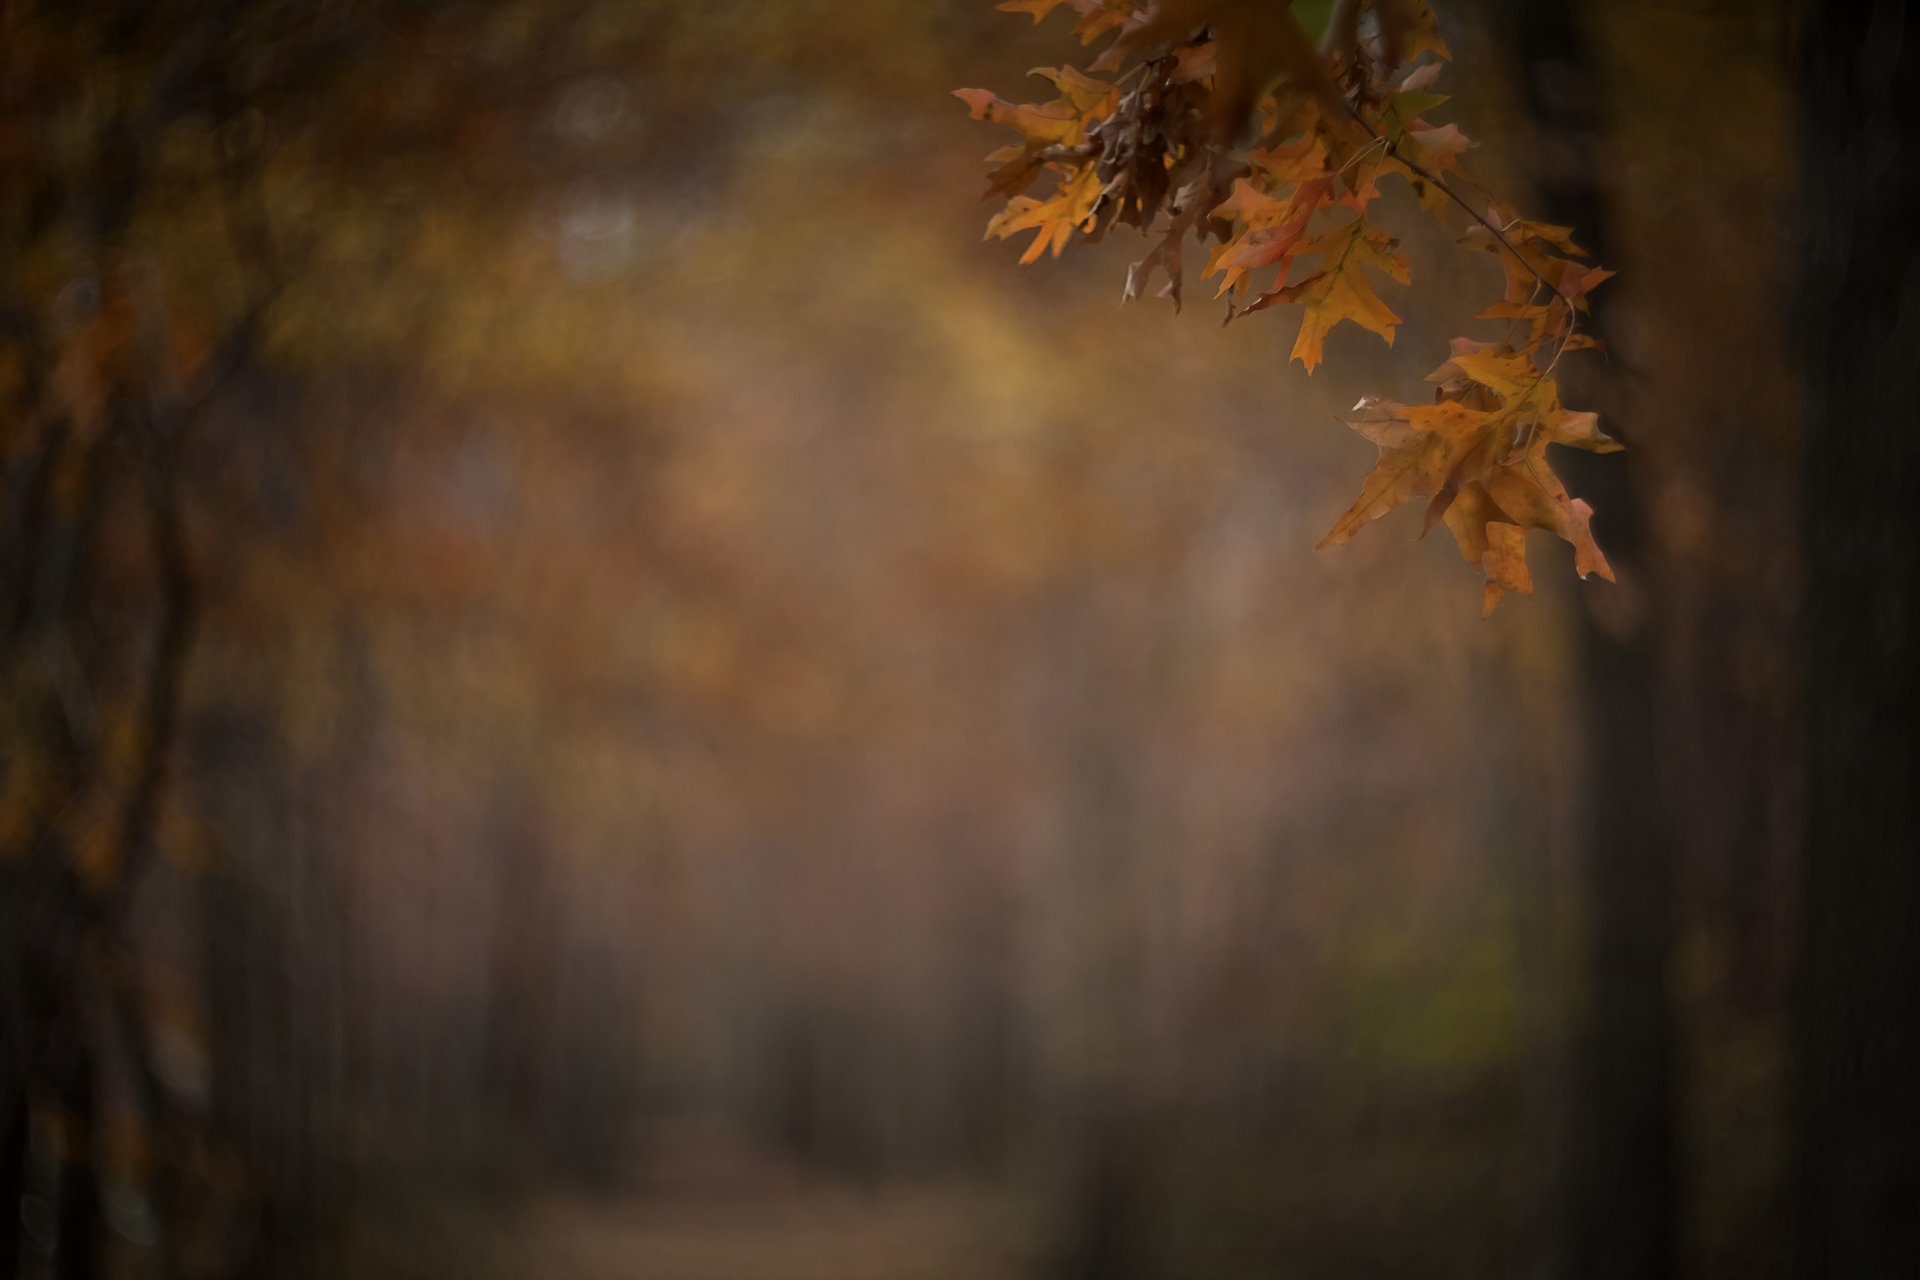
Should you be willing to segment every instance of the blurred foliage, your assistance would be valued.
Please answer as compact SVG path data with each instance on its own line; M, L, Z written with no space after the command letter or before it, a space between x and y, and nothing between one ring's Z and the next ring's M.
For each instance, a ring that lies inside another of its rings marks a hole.
M647 1206L601 1267L720 1222L819 1216L821 1245L769 1244L766 1275L848 1242L840 1179L964 1191L881 1200L922 1264L965 1270L951 1224L997 1224L1009 1269L1071 1252L1085 1135L1107 1133L1155 1196L1135 1223L1172 1274L1259 1274L1272 1267L1475 1275L1526 1257L1541 1232L1574 897L1558 858L1575 778L1562 612L1553 593L1482 623L1449 547L1364 544L1311 556L1363 446L1322 425L1366 387L1417 397L1427 369L1338 331L1312 384L1287 371L1276 335L1112 307L1125 248L1023 274L976 234L973 129L944 89L1055 59L1048 36L974 5L626 2L51 5L0 7L0 459L5 459L0 799L9 1156L21 1163L23 1273L124 1275L442 1274L467 1251L538 1272L584 1211L552 1189L584 1177ZM1734 218L1776 161L1754 156L1747 183L1667 164L1680 133L1646 103L1631 208L1654 192ZM1403 350L1436 346L1500 274L1409 231L1431 297L1405 307ZM1745 1019L1701 1059L1709 1117L1767 1103ZM1662 380L1694 389L1743 355L1701 339L1649 341ZM1671 282L1720 259L1651 260L1674 243L1653 228L1629 240L1628 271ZM1750 1222L1769 1190L1746 1185L1716 1221ZM1731 1007L1712 961L1700 1005ZM1678 314L1650 283L1645 325ZM1475 136L1514 133L1496 108Z

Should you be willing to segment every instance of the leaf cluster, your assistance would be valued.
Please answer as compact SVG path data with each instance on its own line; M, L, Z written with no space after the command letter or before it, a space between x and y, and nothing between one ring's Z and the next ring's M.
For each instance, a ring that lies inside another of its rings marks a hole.
M1360 496L1319 545L1342 544L1373 519L1415 498L1427 499L1425 528L1444 519L1468 561L1483 571L1488 612L1509 591L1531 593L1523 543L1528 530L1543 529L1573 544L1579 575L1613 576L1589 531L1590 508L1569 495L1547 462L1549 443L1605 452L1621 447L1601 431L1594 414L1564 409L1555 373L1566 352L1600 345L1580 328L1592 290L1613 273L1592 264L1565 228L1521 220L1492 201L1480 205L1461 194L1461 157L1472 144L1456 125L1432 116L1449 99L1436 88L1450 55L1426 0L1338 0L1313 32L1291 0L1007 0L998 7L1041 20L1062 7L1075 12L1081 43L1107 42L1087 66L1037 69L1058 96L1038 103L1011 103L979 88L955 91L976 118L1011 128L1020 139L992 153L987 196L1006 200L986 232L1001 239L1031 232L1021 262L1059 255L1077 236L1091 243L1121 224L1143 231L1151 247L1128 268L1122 298L1134 300L1158 277L1177 311L1185 299L1187 254L1199 252L1229 321L1285 305L1300 308L1291 355L1309 374L1322 362L1327 334L1345 321L1393 342L1399 320L1378 283L1411 284L1412 264L1377 220L1383 182L1396 178L1411 190L1421 211L1444 224L1465 214L1462 247L1494 253L1505 268L1505 293L1478 317L1507 322L1500 342L1455 339L1451 357L1434 374L1434 403L1412 407L1368 397L1348 423L1381 449Z

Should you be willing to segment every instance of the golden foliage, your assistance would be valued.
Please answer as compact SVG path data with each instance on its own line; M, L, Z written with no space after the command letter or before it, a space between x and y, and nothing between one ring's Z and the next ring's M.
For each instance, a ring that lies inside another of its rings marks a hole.
M1180 304L1184 242L1214 240L1204 268L1226 302L1228 320L1290 304L1301 309L1291 355L1309 374L1323 361L1326 337L1345 321L1392 342L1401 319L1375 289L1374 277L1410 284L1412 264L1376 220L1381 178L1398 177L1436 221L1463 209L1470 219L1460 243L1498 255L1507 282L1502 299L1479 315L1509 325L1499 343L1460 338L1439 371L1436 403L1417 407L1364 398L1350 424L1379 447L1381 456L1358 498L1319 545L1344 543L1364 525L1413 498L1429 498L1426 526L1446 518L1469 562L1483 570L1487 610L1507 591L1530 592L1523 534L1541 528L1573 545L1579 575L1613 576L1589 529L1590 509L1566 493L1544 455L1550 443L1604 452L1619 448L1591 415L1562 407L1554 372L1565 353L1599 345L1579 328L1591 292L1612 273L1592 265L1566 228L1519 219L1496 206L1481 215L1453 185L1470 142L1455 124L1428 115L1449 100L1435 88L1447 54L1428 6L1417 0L1340 0L1321 33L1307 31L1292 6L1260 0L1073 0L1083 43L1118 33L1090 67L1041 71L1062 93L1048 104L1012 105L982 90L958 90L976 118L1014 128L1024 141L995 153L988 195L1008 198L987 229L990 237L1034 230L1021 262L1062 252L1076 232L1096 240L1117 220L1141 227L1156 243L1128 272L1124 298L1136 298L1155 269L1168 278L1164 293ZM1000 7L1043 19L1059 0L1012 0ZM1045 174L1045 194L1025 194Z

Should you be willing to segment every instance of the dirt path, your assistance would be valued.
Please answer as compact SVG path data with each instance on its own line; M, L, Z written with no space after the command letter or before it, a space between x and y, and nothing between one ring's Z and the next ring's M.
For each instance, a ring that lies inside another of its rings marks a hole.
M537 1197L496 1225L499 1242L489 1271L496 1280L1024 1280L1033 1274L1031 1225L1004 1194L974 1186L948 1184L866 1189L837 1184L734 1151L674 1150L652 1159L626 1191L612 1193L556 1192Z
M505 1248L497 1256L499 1280L1019 1280L1024 1277L1022 1232L1004 1209L973 1193L948 1189L916 1189L869 1193L817 1191L787 1194L776 1200L709 1203L554 1197L532 1204L505 1227Z

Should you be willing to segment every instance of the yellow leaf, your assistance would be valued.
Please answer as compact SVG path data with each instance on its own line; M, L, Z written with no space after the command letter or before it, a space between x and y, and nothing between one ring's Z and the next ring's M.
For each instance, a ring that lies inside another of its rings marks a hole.
M1408 278L1408 263L1395 249L1393 241L1357 221L1322 238L1308 248L1327 257L1327 266L1296 284L1283 285L1248 308L1255 311L1275 302L1303 304L1305 312L1291 355L1310 373L1322 361L1325 335L1343 319L1381 335L1390 345L1400 318L1378 297L1363 270L1371 266L1403 284Z
M1360 415L1347 424L1378 446L1379 456L1364 484L1361 494L1316 547L1323 548L1348 542L1362 527L1408 501L1440 492L1465 458L1476 451L1489 437L1498 416L1497 411L1476 410L1456 401L1442 401L1433 405L1409 406L1368 397L1355 406Z
M1465 484L1444 515L1466 561L1483 572L1486 580L1483 589L1483 616L1491 613L1507 590L1530 596L1533 584L1525 556L1525 530L1513 523L1495 503L1484 486L1477 481Z
M1460 338L1453 341L1450 359L1428 376L1431 381L1444 382L1456 377L1464 377L1480 384L1505 397L1515 397L1527 394L1542 382L1542 375L1529 354L1495 344Z
M1014 128L1023 134L1031 145L1069 145L1081 141L1083 128L1082 116L1065 102L1041 105L1008 103L985 89L963 89L953 90L954 95L967 103L973 118Z
M1006 238L1023 230L1036 229L1038 233L1022 255L1021 264L1031 264L1049 251L1057 258L1075 231L1086 223L1102 186L1094 169L1089 166L1064 179L1052 195L1045 199L1023 196L1015 198L1002 213L989 221L986 238Z

